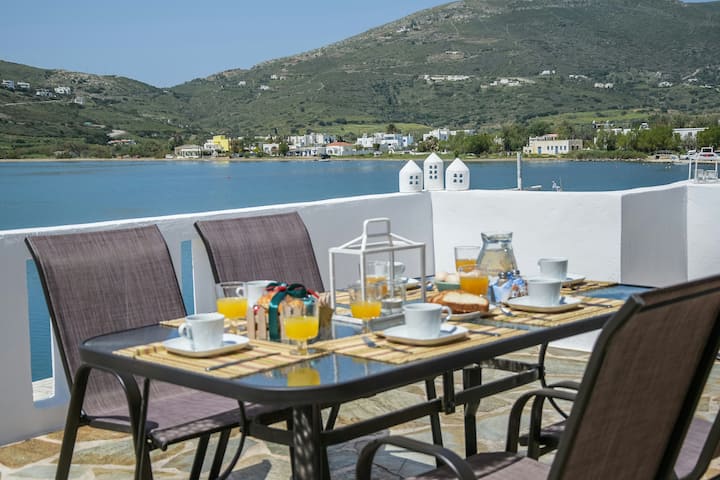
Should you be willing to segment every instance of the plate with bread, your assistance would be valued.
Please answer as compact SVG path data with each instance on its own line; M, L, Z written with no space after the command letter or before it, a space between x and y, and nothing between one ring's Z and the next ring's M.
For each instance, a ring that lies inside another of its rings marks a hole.
M449 307L452 312L451 320L468 320L472 318L490 316L494 314L490 312L490 302L486 297L470 293L460 290L444 290L427 299L428 302L440 304Z

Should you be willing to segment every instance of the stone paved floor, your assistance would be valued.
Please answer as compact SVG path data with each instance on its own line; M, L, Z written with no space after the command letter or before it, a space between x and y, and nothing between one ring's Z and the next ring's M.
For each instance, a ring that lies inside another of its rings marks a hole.
M132 478L134 462L130 438L126 435L84 427L80 432L71 470L71 478L82 480L116 480ZM0 479L50 479L54 476L62 435L62 431L49 434L0 448ZM236 479L285 480L290 478L287 449L280 446L248 439L244 453L231 478ZM512 402L522 392L536 386L530 385L484 400L478 413L479 451L503 450L507 418ZM340 412L339 423L345 423L399 406L411 404L424 396L424 386L412 385L400 390L344 405ZM374 479L395 479L427 470L432 461L428 458L389 448L377 455ZM194 441L169 447L166 452L154 451L151 456L155 478L162 480L186 479L193 460ZM552 380L567 379L580 380L588 355L568 350L551 349L547 364ZM354 468L358 453L369 438L363 438L330 448L331 470L334 479L354 478ZM462 409L455 414L442 417L445 445L458 452L463 452ZM698 413L709 417L718 410L720 398L720 369L716 368L701 403ZM391 433L406 435L426 441L430 441L430 428L425 418L390 429ZM517 354L515 358L533 361L537 350L528 350ZM709 475L720 475L720 460L712 463ZM233 452L239 438L234 435L228 448L228 452ZM498 374L488 370L485 374L487 379ZM548 412L551 420L554 412ZM208 457L206 466L212 462ZM213 452L212 444L208 451Z

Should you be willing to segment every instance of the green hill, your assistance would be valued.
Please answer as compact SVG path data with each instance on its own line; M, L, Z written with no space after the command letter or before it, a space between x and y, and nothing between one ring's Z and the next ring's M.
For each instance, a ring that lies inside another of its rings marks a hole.
M656 112L677 111L692 114L720 113L720 3L686 4L676 0L465 0L426 10L318 50L263 63L248 70L231 70L163 90L127 79L34 69L0 61L0 76L39 84L65 83L87 99L82 107L69 103L5 106L19 94L0 89L0 146L23 138L26 142L40 134L50 143L62 135L80 139L92 133L86 122L124 131L143 139L157 139L158 147L173 134L185 141L215 132L236 135L330 131L352 137L389 122L433 126L496 128L509 121L521 122L540 117L584 118L595 112Z

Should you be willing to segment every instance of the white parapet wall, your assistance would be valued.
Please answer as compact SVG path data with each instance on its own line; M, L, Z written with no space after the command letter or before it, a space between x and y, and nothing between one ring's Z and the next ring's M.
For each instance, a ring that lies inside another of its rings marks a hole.
M538 272L537 259L548 256L563 256L569 258L569 271L581 273L592 278L620 281L621 265L621 193L615 192L572 193L567 192L505 191L473 190L465 192L433 192L433 235L436 246L444 246L442 250L436 249L436 270L454 271L453 245L482 245L482 232L512 232L515 256L522 275L532 275Z
M391 218L393 232L427 245L427 273L454 269L452 246L462 244L481 244L481 232L509 231L514 233L513 245L520 270L525 276L537 272L536 260L543 256L567 256L570 260L570 271L592 278L640 285L661 286L720 272L720 222L715 221L720 200L720 185L702 185L680 182L669 186L614 192L551 192L475 190L457 192L439 191L365 196L313 202L77 225L0 232L0 308L3 330L0 340L0 381L4 388L0 400L0 445L62 428L68 399L66 382L62 374L54 376L54 397L34 402L31 374L26 266L30 256L23 242L30 235L118 228L157 223L167 241L179 276L193 279L196 311L214 310L213 280L206 253L193 225L198 220L267 214L297 210L308 227L325 286L329 287L328 250L361 235L363 219L379 217ZM337 285L342 286L357 278L357 264L338 262ZM192 245L192 272L182 272L181 245L189 240ZM408 275L415 276L420 273L415 258L408 256L399 259L408 264ZM60 372L58 353L53 351L54 372ZM592 343L585 339L570 345L585 348Z

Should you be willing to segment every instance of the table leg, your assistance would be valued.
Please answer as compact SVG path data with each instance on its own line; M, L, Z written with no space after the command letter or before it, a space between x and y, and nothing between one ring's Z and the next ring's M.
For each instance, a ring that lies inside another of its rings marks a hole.
M480 401L478 400L466 404L464 410L464 425L466 458L477 453L477 438L476 415ZM463 368L463 386L465 389L482 384L482 367L477 366Z
M292 433L294 453L294 469L295 480L320 480L327 477L322 459L323 455L323 446L321 441L322 421L320 408L316 405L293 407Z

